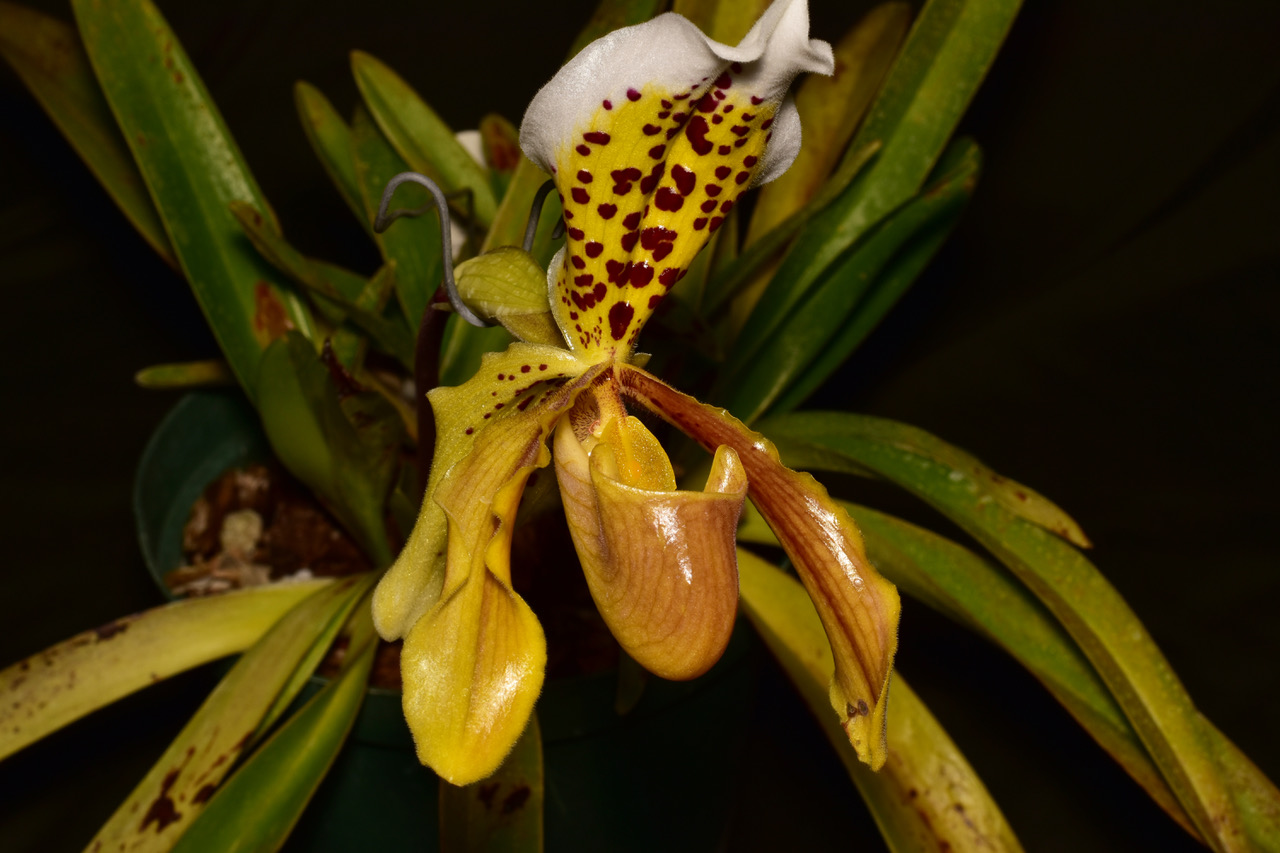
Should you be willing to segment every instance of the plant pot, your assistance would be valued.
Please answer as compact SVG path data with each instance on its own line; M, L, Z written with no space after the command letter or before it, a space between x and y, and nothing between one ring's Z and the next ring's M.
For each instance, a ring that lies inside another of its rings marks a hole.
M544 742L546 850L553 851L616 850L704 851L718 847L728 821L734 778L753 685L750 631L740 623L721 662L696 682L674 683L651 677L639 703L625 715L615 713L616 672L549 680L536 706ZM437 777L419 764L400 707L400 692L370 687L351 736L293 834L286 849L320 851L437 849ZM162 576L181 564L182 529L194 502L209 484L227 469L272 458L254 411L237 392L198 392L184 396L159 426L144 451L135 483L134 504L142 550L151 574L167 596ZM315 677L298 701L303 701L324 682Z

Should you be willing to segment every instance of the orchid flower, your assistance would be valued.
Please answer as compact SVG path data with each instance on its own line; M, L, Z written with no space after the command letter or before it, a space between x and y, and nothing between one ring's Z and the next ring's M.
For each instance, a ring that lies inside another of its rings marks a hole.
M723 653L735 621L738 589L734 530L748 496L766 518L795 565L822 619L836 659L830 699L861 759L877 769L885 761L884 723L899 611L898 592L869 565L856 527L812 477L784 468L771 444L728 414L683 394L643 370L633 347L646 320L744 192L785 172L800 148L800 122L787 90L799 72L833 73L831 47L809 37L805 0L777 0L736 47L717 43L675 13L611 33L583 49L532 99L519 133L525 154L552 175L563 200L567 242L545 275L525 253L507 248L472 260L457 270L464 303L468 275L504 279L509 297L506 309L474 298L469 307L506 325L521 341L485 358L478 373L465 384L428 393L438 428L432 470L420 516L401 555L381 581L374 599L374 622L384 639L403 638L404 709L422 761L455 785L477 781L495 771L526 725L544 678L547 645L538 620L511 584L510 552L517 507L529 476L552 461L574 543L595 603L620 645L643 666L665 679L690 679L706 671ZM629 407L649 412L687 433L715 455L704 490L680 491L667 453Z

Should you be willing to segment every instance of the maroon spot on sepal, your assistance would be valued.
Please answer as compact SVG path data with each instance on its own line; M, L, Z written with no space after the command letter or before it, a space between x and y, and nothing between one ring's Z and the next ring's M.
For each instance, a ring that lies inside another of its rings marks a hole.
M663 120L667 119L670 115L670 110L664 110L657 113L657 117L659 120Z
M612 218L616 214L617 210L616 205L610 204L602 204L597 207L597 211L601 218L608 220Z
M716 178L720 180L724 180L730 175L732 171L731 167L722 165L716 168L715 173Z
M591 154L591 150L588 145L583 144L579 144L575 149L579 154L583 156L587 156Z
M611 333L614 340L621 340L626 332L634 315L634 309L629 303L621 302L613 304L608 315Z
M575 228L568 228L567 232L570 238L577 241L581 241L584 237L584 233L581 229Z
M732 84L732 80L728 72L722 72L714 83L714 86L719 89L726 89L730 88Z
M706 227L708 219L704 218L696 218L693 223L693 227L695 231L700 231Z
M749 123L754 120L755 116L754 114L747 113L743 113L741 118L744 123Z
M625 276L629 265L617 260L610 259L606 263L606 272L610 283L621 284L625 284L626 280Z
M655 146L648 151L648 156L653 159L657 160L662 158L665 152L666 144L661 144L656 146Z
M661 127L653 124L645 124L642 129L642 132L646 135L656 135L661 131Z
M652 254L655 261L660 261L666 258L673 250L673 244L669 243L662 243L653 250Z
M713 198L717 196L721 193L722 189L720 186L713 184L709 184L704 187L704 190L708 196Z
M691 95L687 92L676 95L673 96L674 100L678 101L687 99Z
M655 293L649 298L648 308L650 311L654 310L661 301L664 294L659 294Z
M593 259L599 257L603 250L603 244L596 241L592 241L585 244L585 252L588 257Z
M763 98L756 96L751 96L751 102L754 106L763 103Z
M600 145L606 145L610 142L611 138L608 133L596 131L583 133L584 142Z
M581 270L585 268L585 260L579 256L573 255L575 256L571 256L571 262L575 268Z
M573 212L569 210L564 210L563 212L565 220L570 220L574 218Z
M605 110L612 110L613 106L611 101L607 99L603 100L602 105Z
M589 203L590 197L586 190L580 187L574 187L571 192L572 197L575 202L579 204L585 204Z
M671 267L663 270L658 279L661 284L668 288L674 285L679 278L681 270L676 267Z
M722 91L717 90L713 93L717 101L721 101L725 100L726 96Z
M681 165L675 165L672 169L671 174L672 178L675 183L678 190L684 196L691 194L696 187L696 174L692 171Z
M746 171L740 171L735 177L735 183L739 185L744 184L750 177L750 172Z
M672 117L672 121L677 124L681 124L685 122L688 117L686 113L680 112L676 112Z
M720 209L722 214L728 214L734 205L734 200L726 200L722 205Z
M607 286L601 282L596 284L592 292L592 294L597 302L603 301L607 293Z
M642 262L632 265L629 277L630 284L634 287L642 288L648 285L652 280L654 276L654 269L645 262Z
M661 107L664 109L671 109L673 105L671 101L664 99L663 98L660 102Z
M696 105L696 109L702 113L710 113L715 111L718 104L717 100L708 92L699 101Z
M733 134L740 137L747 133L749 129L746 125L734 125L730 130Z
M629 88L626 94L629 100L633 102L638 101L641 97L641 93L633 88Z
M741 138L734 142L734 147L742 147L748 140L745 138Z
M761 129L767 129L771 126L773 122L773 118L769 118L761 124Z
M717 114L712 117L711 123L717 125L723 123L723 116Z
M710 231L715 231L724 221L723 217L717 216L711 218L709 225Z
M594 180L592 174L586 170L580 170L577 174L578 180L583 183L590 183Z
M743 165L748 168L752 167L758 162L758 158L754 156L749 155L743 159Z
M705 213L709 213L716 209L717 203L715 200L709 200L702 203L700 207L701 211Z
M733 111L735 107L732 103L723 105L722 111L726 116Z
M628 253L632 252L639 238L639 231L632 231L623 235L620 241L623 251Z
M654 203L657 208L664 211L673 212L678 211L682 206L684 201L684 197L669 187L662 187L657 192L654 198Z
M681 130L681 126L674 126L667 130L665 137L668 141L672 139L679 134Z
M718 155L725 156L731 153L732 147L729 145L721 145L718 149Z
M685 133L693 149L698 155L703 156L711 152L713 145L706 137L709 129L706 119L700 116L695 116L685 127Z
M593 274L588 273L574 277L574 284L581 288L590 288L594 283L594 279Z

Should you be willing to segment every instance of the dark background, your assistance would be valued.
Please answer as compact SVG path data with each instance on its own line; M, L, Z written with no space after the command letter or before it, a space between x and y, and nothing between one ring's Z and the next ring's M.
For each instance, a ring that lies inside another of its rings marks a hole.
M941 435L1058 502L1077 518L1096 545L1092 557L1144 620L1204 712L1273 778L1280 770L1280 742L1273 725L1280 632L1275 561L1280 455L1275 450L1280 263L1280 6L1268 0L1050 0L1026 8L962 127L984 146L986 167L972 206L941 256L820 403L904 420ZM147 364L209 356L213 347L183 282L152 257L7 69L0 69L0 342L6 402L0 435L0 663L9 663L87 628L160 601L141 564L129 507L132 471L147 437L175 397L136 389L130 377ZM593 4L464 4L235 0L218 4L162 3L293 241L303 250L369 272L376 258L310 152L293 110L291 85L298 78L317 84L345 112L356 103L346 51L366 49L399 71L458 129L494 110L517 122L532 91L552 74ZM979 771L1029 850L1194 849L1028 676L989 647L907 601L898 663ZM0 765L0 850L78 850L149 766L209 685L208 673L195 673L123 702ZM764 664L729 849L841 849L875 834L851 785L777 672ZM814 0L813 35L835 41L866 6ZM930 514L899 497L887 505L927 521ZM69 20L62 2L40 6Z

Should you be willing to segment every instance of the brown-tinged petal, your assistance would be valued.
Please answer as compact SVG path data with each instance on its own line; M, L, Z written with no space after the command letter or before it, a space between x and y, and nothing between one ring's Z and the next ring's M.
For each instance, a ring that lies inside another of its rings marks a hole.
M665 475L649 479L671 479L666 489L645 488L644 475L628 464L659 445L637 419L627 417L601 431L614 440L597 442L589 454L575 433L569 418L562 419L555 436L556 471L571 533L596 605L619 643L646 669L666 679L683 680L699 676L717 661L726 647L735 620L738 590L734 534L747 489L746 475L735 451L728 447L719 449L704 492L677 491L664 453Z
M860 759L878 770L887 756L884 733L888 681L896 648L900 601L895 587L877 573L866 556L860 535L847 513L832 501L823 487L809 475L783 467L772 444L721 409L709 406L675 390L644 371L623 364L617 371L622 390L710 449L728 446L737 451L749 479L749 495L790 557L821 618L835 658L835 669L828 695Z
M470 452L444 475L431 496L447 518L447 562L438 599L416 622L406 637L401 659L405 713L421 761L454 785L470 784L492 773L501 763L525 727L542 684L546 659L545 638L534 613L510 586L510 552L512 527L524 485L533 470L550 462L546 440L555 422L603 369L595 368L560 386L553 386L524 399L530 404L501 409L477 435ZM433 394L433 405L439 413L443 405Z

